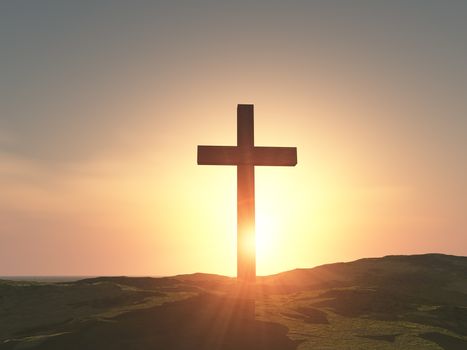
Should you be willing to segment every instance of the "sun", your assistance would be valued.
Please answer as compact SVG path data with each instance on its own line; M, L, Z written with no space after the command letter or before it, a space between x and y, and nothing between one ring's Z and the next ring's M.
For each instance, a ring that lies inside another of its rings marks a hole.
M261 213L257 213L256 222L256 233L255 237L256 245L256 250L257 268L260 275L270 270L271 265L274 265L274 252L276 252L280 245L279 238L277 218L267 215Z

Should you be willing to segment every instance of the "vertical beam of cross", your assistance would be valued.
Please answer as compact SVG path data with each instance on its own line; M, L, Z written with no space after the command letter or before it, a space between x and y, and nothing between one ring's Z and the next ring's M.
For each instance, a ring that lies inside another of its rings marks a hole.
M237 167L237 264L237 274L239 279L249 282L254 282L256 275L255 218L255 189L254 168L254 164L239 164ZM237 146L241 153L247 153L252 151L254 147L254 124L253 105L237 105Z
M297 149L293 147L254 147L254 128L253 105L238 104L237 109L237 146L198 146L197 160L199 165L237 165L237 279L242 282L255 283L256 271L255 230L255 213L254 166L295 166L297 162Z

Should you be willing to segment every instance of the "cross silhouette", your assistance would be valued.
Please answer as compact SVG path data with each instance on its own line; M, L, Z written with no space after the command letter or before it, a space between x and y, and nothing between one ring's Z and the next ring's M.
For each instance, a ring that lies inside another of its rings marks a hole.
M255 223L254 166L295 166L297 162L297 149L293 147L260 147L254 146L254 105L240 104L237 107L237 146L198 146L197 161L198 165L237 165L237 280L244 282L254 283L256 276Z

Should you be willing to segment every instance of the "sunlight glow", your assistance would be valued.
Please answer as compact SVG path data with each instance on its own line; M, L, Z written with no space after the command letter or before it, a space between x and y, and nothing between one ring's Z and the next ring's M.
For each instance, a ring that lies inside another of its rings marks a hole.
M253 230L249 230L248 233L248 235L238 244L242 244L243 248L242 251L245 252L250 255L251 254L255 255L254 254L256 249L257 243L254 238L255 236L252 231Z
M256 249L257 263L258 273L261 274L261 271L267 270L267 266L271 264L274 260L275 253L280 247L278 236L278 225L277 220L273 217L260 213L260 215L257 214L256 221Z

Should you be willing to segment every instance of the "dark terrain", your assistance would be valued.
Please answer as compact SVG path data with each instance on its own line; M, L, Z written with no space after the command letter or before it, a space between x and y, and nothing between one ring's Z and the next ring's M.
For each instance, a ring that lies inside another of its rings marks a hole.
M48 283L0 280L0 349L207 349L282 350L297 349L467 349L467 258L435 254L410 256L392 256L319 266L311 269L299 269L257 279L255 312L252 303L238 296L242 294L234 279L222 276L199 274L160 278L105 277L86 279L74 282Z

